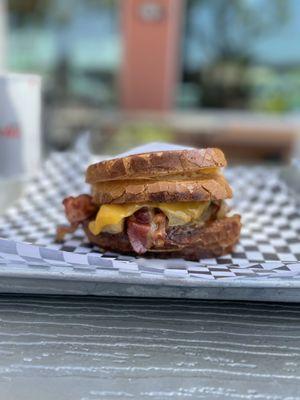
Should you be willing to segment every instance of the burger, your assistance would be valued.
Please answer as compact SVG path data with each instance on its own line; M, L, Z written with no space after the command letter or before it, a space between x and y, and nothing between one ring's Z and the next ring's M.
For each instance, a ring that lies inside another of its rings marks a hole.
M63 240L65 234L74 232L81 225L89 241L104 250L125 254L165 258L175 257L190 260L220 256L232 251L239 238L241 229L240 216L230 212L225 200L232 197L232 191L222 172L222 168L226 166L226 160L222 150L215 148L150 152L132 155L103 161L89 166L86 172L86 182L91 185L91 194L82 194L76 197L68 197L63 200L68 226L58 226L57 231L57 240Z

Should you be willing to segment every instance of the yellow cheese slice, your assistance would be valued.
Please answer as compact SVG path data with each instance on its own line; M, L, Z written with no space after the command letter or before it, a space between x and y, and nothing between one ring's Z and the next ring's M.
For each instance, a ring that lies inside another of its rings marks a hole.
M183 225L193 221L199 219L209 205L209 201L204 202L184 202L164 203L130 204L124 204L120 205L114 204L105 204L100 207L95 220L90 222L89 227L90 231L95 235L99 234L103 231L114 233L122 232L125 218L135 213L139 209L143 207L149 207L158 208L165 213L168 218L169 226Z
M116 230L113 228L116 224L122 232L122 223L125 218L131 215L138 210L142 206L131 204L120 205L112 204L105 204L100 207L95 220L89 223L89 229L94 235L98 235L102 231L104 227L112 227L113 230Z
M206 201L207 202L186 202L164 203L158 203L157 206L160 209L165 213L168 218L169 222L169 226L173 226L182 225L193 221L199 219L204 212L208 206L210 202Z

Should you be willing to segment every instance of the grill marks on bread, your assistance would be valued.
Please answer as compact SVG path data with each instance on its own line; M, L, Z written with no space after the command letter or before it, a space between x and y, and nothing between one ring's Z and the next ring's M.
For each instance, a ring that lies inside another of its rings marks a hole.
M113 203L117 204L132 203L156 202L199 201L221 200L232 197L232 191L226 179L220 174L205 175L201 179L169 180L167 176L165 180L126 180L120 181L100 182L92 185L92 191L93 201L97 204L109 204Z
M97 182L102 182L114 180L131 179L139 179L155 177L162 177L168 175L192 172L196 172L204 168L218 168L226 166L226 160L224 154L220 149L212 148L200 149L182 150L155 152L133 155L121 158L106 160L89 166L86 173L86 182L93 184Z

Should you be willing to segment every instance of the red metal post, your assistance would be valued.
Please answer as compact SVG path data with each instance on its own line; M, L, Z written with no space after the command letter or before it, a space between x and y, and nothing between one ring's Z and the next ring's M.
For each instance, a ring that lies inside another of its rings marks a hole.
M121 2L122 35L123 45L123 51L120 81L121 96L121 106L123 110L148 110L161 111L171 109L173 105L180 63L179 54L181 35L182 15L184 0L127 0Z

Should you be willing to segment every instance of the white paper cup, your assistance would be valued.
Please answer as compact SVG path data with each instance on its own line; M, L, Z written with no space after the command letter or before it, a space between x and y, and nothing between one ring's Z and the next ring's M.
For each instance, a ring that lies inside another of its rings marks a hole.
M38 170L41 156L41 78L36 75L2 73L0 76L0 179L16 179L28 177Z

